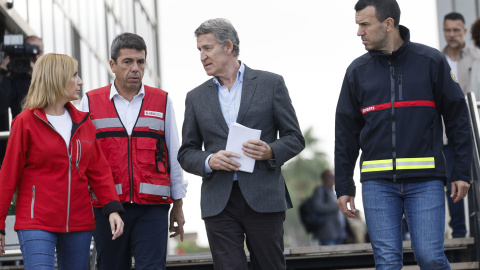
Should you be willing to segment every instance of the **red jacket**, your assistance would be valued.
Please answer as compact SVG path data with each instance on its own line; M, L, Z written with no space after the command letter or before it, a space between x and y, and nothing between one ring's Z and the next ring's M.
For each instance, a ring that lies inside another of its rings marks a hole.
M49 123L43 109L27 109L17 116L13 121L4 161L0 173L0 230L5 230L5 221L8 209L15 190L17 190L17 197L15 230L28 229L37 229L55 232L89 231L95 229L95 221L89 193L89 184L98 196L102 205L106 205L111 211L122 211L114 186L110 168L95 137L95 128L88 114L75 109L70 102L65 105L72 117L72 135L68 149L63 138Z
M112 169L115 185L121 202L127 202L143 204L169 204L173 202L170 191L170 174L167 151L164 133L167 92L144 85L145 94L139 115L131 135L128 134L118 116L114 103L110 98L110 85L88 92L89 108L93 122L97 129L97 138ZM94 206L99 206L94 200Z

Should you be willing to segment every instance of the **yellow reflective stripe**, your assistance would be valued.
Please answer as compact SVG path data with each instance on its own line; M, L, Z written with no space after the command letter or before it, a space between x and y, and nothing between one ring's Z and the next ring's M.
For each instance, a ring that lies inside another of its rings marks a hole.
M382 171L393 170L393 166L388 167L384 167L370 168L364 168L362 165L362 169L361 172L367 172Z
M397 166L396 168L397 170L406 169L424 169L435 168L435 165L420 165L416 166Z
M426 157L422 158L400 158L396 160L396 168L400 170L403 169L428 169L435 168L435 162L434 157Z
M420 158L400 158L396 159L396 169L400 170L405 169L428 169L435 168L435 161L434 157L424 157ZM382 171L393 170L393 159L386 159L384 160L379 160L365 161L362 163L362 167L361 172L369 172Z
M392 163L393 160L391 159L384 159L386 160L381 160L365 161L361 164L363 165L373 164L384 163Z
M415 161L413 162L418 161L434 161L434 157L426 157L422 158L397 158L396 161L399 162L408 162Z
M393 160L391 159L388 159L384 160L379 160L369 161L365 161L362 163L362 167L361 172L365 172L382 171L393 170Z

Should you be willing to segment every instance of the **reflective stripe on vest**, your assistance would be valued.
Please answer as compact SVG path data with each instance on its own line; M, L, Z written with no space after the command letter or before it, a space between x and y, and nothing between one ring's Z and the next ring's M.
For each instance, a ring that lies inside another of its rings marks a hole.
M396 167L398 170L403 169L426 169L435 168L435 164L434 157L428 157L424 158L398 158L396 161Z
M165 196L170 197L170 187L168 186L157 185L145 183L140 183L140 188L139 193L141 193L153 195Z
M152 130L159 130L164 131L164 120L159 119L155 118L150 118L140 117L137 122L135 126L136 127L148 127Z
M118 195L123 194L122 185L120 184L116 184L115 187Z
M385 160L365 161L362 163L362 167L361 172L383 171L389 170L393 170L393 161L392 159L389 159Z
M148 127L153 130L159 130L164 131L164 120L159 119L155 118L139 117L135 127ZM100 119L94 119L93 122L96 128L96 129L109 128L114 128L123 127L123 126L119 118L104 118Z
M431 169L435 168L435 162L434 157L426 157L422 158L400 158L396 159L395 165L397 170L414 169ZM388 159L384 160L364 161L362 165L361 172L369 172L382 171L393 170L393 159Z
M97 129L113 127L124 127L119 119L120 118L105 118L103 119L94 119L93 122L96 128Z
M123 193L122 189L122 185L120 184L116 184L115 187L117 194L119 195ZM92 198L94 199L98 199L93 191L91 192L92 194Z

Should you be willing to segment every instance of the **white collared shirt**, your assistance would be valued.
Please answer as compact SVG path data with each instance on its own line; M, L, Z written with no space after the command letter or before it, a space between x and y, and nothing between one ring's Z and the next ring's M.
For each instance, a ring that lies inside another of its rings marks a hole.
M167 96L167 101L165 121L165 138L169 156L169 160L171 168L170 176L171 178L171 194L173 199L175 200L186 197L186 190L188 183L183 177L183 171L177 159L178 149L179 151L179 139L175 116L172 102L169 96ZM130 102L122 97L117 90L113 82L110 89L110 99L113 100L119 117L130 136L139 115L143 99L145 95L144 85L142 84L139 92ZM84 97L80 104L80 111L89 112L89 103L88 98Z
M219 101L221 110L228 127L230 128L231 125L236 122L241 102L241 98L243 86L243 80L244 76L245 66L243 62L239 61L240 63L240 67L237 73L237 77L235 82L230 90L226 87L221 85L217 77L213 77L213 81L217 86ZM207 158L204 163L204 172L209 173L213 171L208 163L210 158L213 154L210 154ZM237 175L235 171L232 179L237 180Z
M213 82L217 85L219 101L220 107L223 115L229 129L231 125L236 122L240 106L243 85L243 81L245 66L242 62L239 69L237 73L237 78L233 86L229 89L226 87L221 85L217 77L213 77Z

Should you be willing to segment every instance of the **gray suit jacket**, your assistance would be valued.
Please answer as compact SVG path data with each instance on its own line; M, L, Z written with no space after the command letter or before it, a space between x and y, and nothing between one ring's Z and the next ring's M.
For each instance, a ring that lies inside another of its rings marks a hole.
M256 161L253 173L238 171L237 176L242 193L250 207L258 212L280 212L292 207L291 201L281 171L281 166L288 160L300 153L306 147L283 77L269 72L255 70L245 67L241 101L237 122L248 127L261 130L261 139L270 145L274 153L275 162L267 161ZM221 110L218 95L217 85L210 79L187 94L185 106L185 113L182 134L182 145L178 154L178 160L184 170L190 173L202 176L201 201L202 218L214 216L220 213L225 207L228 201L232 187L233 172L221 171L214 171L208 174L204 173L204 163L209 155L225 149L229 130Z

